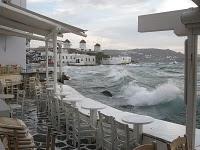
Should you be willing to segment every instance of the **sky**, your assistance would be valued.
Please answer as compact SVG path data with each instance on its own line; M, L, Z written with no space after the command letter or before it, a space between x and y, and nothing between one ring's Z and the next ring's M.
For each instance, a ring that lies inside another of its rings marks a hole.
M34 11L63 22L88 30L86 38L70 34L65 34L63 40L68 39L72 42L72 47L76 48L79 47L79 41L83 39L87 41L87 48L93 49L93 45L96 43L100 43L103 49L123 49L146 48L154 48L171 49L179 52L183 52L184 38L175 36L175 34L171 31L148 33L139 33L137 25L138 21L137 19L139 15L182 9L196 6L191 0L27 0L27 8ZM44 44L39 42L35 41L31 43L33 47L36 47Z

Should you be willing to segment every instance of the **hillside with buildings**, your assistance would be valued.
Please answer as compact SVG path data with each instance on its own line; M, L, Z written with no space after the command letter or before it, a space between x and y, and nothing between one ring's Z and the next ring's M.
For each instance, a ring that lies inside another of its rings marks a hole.
M159 49L149 48L147 49L140 49L122 50L103 50L103 53L110 56L130 56L133 62L183 62L184 60L184 54L180 53L181 52L176 52L172 50L166 49Z

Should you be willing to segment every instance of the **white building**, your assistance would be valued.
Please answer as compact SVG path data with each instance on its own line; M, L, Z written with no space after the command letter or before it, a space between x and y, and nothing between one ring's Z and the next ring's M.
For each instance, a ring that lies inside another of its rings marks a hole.
M85 40L81 40L80 43L80 50L82 51L86 51L86 41Z
M97 52L101 51L101 45L98 43L97 42L94 46L94 51Z
M71 54L63 53L62 55L62 59L63 65L68 65L83 66L92 65L96 65L96 58L97 57L83 54Z
M24 38L11 36L7 36L0 34L0 64L7 65L19 65L23 67L24 69L26 66L26 39ZM10 2L16 5L20 6L24 8L26 8L26 0L10 0Z
M102 64L107 65L114 65L127 64L131 63L131 57L125 56L121 57L123 56L119 56L117 57L103 58L102 60Z

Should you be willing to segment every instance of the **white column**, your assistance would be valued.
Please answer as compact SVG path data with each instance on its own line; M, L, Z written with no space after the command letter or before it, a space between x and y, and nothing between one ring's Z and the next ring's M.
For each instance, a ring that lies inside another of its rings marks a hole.
M57 78L57 34L56 30L54 31L53 32L53 45L54 59L54 92L56 92Z
M188 146L189 150L194 150L195 144L195 138L196 120L196 109L197 101L196 90L197 82L196 84L197 76L197 42L198 36L193 34L193 31L191 31L189 37L188 35L188 40L186 40L186 55L185 60L186 58L185 69L185 91L186 113L186 134L188 141Z
M60 78L62 81L62 59L63 55L61 54L63 54L62 47L58 47L60 48L59 52L60 50L60 60L59 58L60 65L59 70Z
M48 85L49 81L49 77L48 74L49 76L48 71L49 73L48 68L48 41L46 39L45 43L46 57L46 80Z

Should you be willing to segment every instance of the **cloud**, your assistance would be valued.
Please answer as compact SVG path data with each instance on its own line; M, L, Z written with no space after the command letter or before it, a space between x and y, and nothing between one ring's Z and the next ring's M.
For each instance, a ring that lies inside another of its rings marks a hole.
M165 0L161 1L153 0L28 0L28 8L48 16L67 23L89 30L87 33L88 37L84 40L86 40L89 48L93 48L93 46L97 41L101 44L103 48L108 49L123 49L147 47L168 48L173 49L179 51L183 51L183 46L184 38L178 38L171 32L145 33L138 33L137 28L137 19L139 15L172 10L185 8L195 6L190 0ZM68 34L63 37L72 40L73 47L78 47L80 41L82 37L75 36Z

